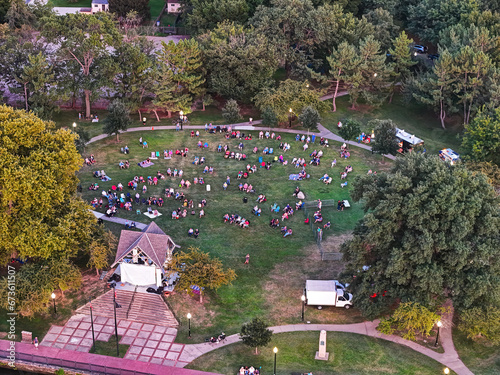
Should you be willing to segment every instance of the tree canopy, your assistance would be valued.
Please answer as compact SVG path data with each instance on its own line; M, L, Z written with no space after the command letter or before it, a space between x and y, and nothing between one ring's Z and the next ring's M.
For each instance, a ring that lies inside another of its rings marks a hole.
M499 166L500 166L500 108L496 108L491 114L487 111L480 111L470 124L465 125L465 130L462 142L462 146L465 150L465 155L472 160L478 162L492 162Z
M397 158L391 171L373 176L363 176L355 182L351 197L356 201L363 200L366 213L355 228L353 239L343 244L344 259L347 263L346 274L352 277L352 289L356 306L368 317L373 317L385 311L396 301L415 301L427 306L433 298L442 296L451 298L456 308L461 309L484 305L498 306L500 302L500 241L498 235L500 228L500 214L498 197L484 175L471 173L462 165L451 166L436 157L412 153L403 158Z
M255 318L249 322L244 324L241 329L240 336L243 343L248 346L255 348L255 354L258 354L258 347L267 346L271 340L272 336L272 331L267 328L267 324L259 318Z
M171 269L179 273L180 278L177 284L177 290L185 290L192 295L194 294L192 286L199 286L200 303L203 299L204 289L215 290L224 285L230 284L236 277L236 273L230 268L224 269L222 263L219 259L210 257L209 253L202 252L199 248L193 248L191 247L188 252L181 251L175 254L171 263Z
M127 130L132 121L129 115L129 112L124 103L118 100L114 100L108 107L108 116L104 119L103 124L103 132L109 135L116 134L117 140L119 142L119 132Z
M75 196L77 181L75 173L82 165L82 160L75 147L75 134L68 130L54 130L53 125L42 121L33 114L3 106L0 109L0 174L0 256L2 263L13 254L18 254L22 258L30 257L43 258L57 257L64 258L74 255L82 243L88 241L95 219L84 202Z

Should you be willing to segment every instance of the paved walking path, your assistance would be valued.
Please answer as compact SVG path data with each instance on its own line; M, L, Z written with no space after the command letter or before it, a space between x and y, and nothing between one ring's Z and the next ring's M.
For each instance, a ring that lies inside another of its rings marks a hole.
M96 211L91 211L96 217L106 221L113 222L119 224L125 225L127 221L128 222L134 222L137 228L142 230L146 228L148 224L141 223L133 220L123 219L115 216L109 217L104 214L101 213Z
M431 349L422 346L412 341L407 340L395 335L385 335L376 330L379 320L354 324L301 324L270 327L273 333L279 333L303 331L319 331L324 330L332 332L345 332L369 336L394 342L398 344L406 346L439 362L451 369L458 375L474 375L460 359L455 349L452 339L452 322L453 310L449 301L446 306L450 306L450 311L442 316L441 320L443 324L440 330L440 342L445 353L438 353ZM239 342L239 335L235 334L227 337L225 341L218 344L203 343L190 345L185 345L184 349L179 358L183 363L188 363L204 354L224 346Z

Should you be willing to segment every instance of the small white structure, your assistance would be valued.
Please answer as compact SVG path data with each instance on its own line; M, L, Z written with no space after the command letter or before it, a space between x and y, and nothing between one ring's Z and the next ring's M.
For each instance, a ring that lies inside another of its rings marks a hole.
M94 14L100 12L108 12L109 10L109 5L108 0L92 0L91 7L91 13Z
M167 0L167 13L172 13L177 14L175 13L180 13L181 4L179 0Z
M326 330L321 330L320 332L319 345L319 349L316 353L315 358L317 360L328 360L329 358L329 354L326 350L326 340L327 334Z
M121 277L121 282L127 282L134 285L141 285L146 286L151 285L162 286L162 282L165 277L165 269L172 258L173 250L179 246L174 243L170 236L166 235L153 221L141 232L126 230L122 230L119 241L115 261L111 267L112 268L119 264Z

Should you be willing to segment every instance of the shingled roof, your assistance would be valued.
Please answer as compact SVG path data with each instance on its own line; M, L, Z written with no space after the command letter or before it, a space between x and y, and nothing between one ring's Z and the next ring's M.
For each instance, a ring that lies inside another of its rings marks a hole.
M155 265L163 269L163 265L166 259L168 249L172 249L179 246L174 243L170 236L166 235L158 226L155 222L152 222L141 232L126 230L122 230L121 233L116 254L115 261L112 266L113 267L118 263L134 249L137 247L153 261Z

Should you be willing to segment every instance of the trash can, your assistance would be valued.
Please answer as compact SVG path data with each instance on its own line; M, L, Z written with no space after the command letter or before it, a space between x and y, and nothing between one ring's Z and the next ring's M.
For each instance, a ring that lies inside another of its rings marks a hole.
M247 203L248 202L248 198L246 197L243 198L243 203Z

